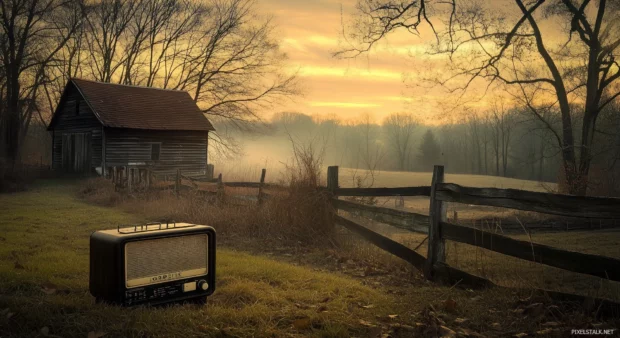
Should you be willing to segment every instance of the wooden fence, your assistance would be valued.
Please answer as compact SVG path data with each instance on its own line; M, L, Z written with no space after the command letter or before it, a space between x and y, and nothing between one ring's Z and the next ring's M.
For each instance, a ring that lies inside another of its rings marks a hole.
M428 233L428 248L426 257L395 241L341 216L335 215L335 221L350 230L357 233L375 245L409 262L422 271L427 279L452 283L462 282L473 286L487 286L495 284L487 280L453 268L446 264L445 239L467 244L494 251L506 255L578 273L587 274L614 281L620 281L620 260L603 256L575 252L515 239L506 236L448 222L447 215L447 202L453 202L515 209L562 216L604 219L620 219L620 199L614 198L584 197L525 191L513 189L481 188L466 187L451 183L444 182L444 166L435 166L430 186L418 187L384 188L338 188L338 167L328 167L328 190L334 195L333 203L336 209L352 212L377 221L415 232ZM341 196L426 196L430 198L428 216L410 212L360 204L337 199Z

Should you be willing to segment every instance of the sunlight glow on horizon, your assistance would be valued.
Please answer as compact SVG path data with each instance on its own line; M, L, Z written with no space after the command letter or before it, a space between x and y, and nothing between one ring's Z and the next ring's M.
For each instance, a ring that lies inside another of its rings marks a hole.
M310 102L310 105L314 107L329 107L352 108L361 108L378 107L382 106L379 104L371 103L367 103L339 102L313 102Z

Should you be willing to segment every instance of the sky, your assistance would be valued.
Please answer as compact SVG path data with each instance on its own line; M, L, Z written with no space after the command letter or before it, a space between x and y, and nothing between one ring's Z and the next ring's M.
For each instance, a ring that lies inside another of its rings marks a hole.
M428 25L421 25L419 37L403 30L389 34L369 52L354 59L336 59L331 54L343 48L342 37L343 24L352 19L356 12L355 6L358 0L257 0L259 12L271 16L276 27L275 36L280 42L281 50L289 56L288 72L298 71L304 95L275 108L273 112L289 111L327 117L335 116L342 120L360 120L366 113L377 123L389 114L399 112L414 113L420 122L427 124L440 124L461 119L464 105L455 96L436 86L429 89L429 83L421 79L433 73L445 79L448 63L446 58L426 54L435 38ZM486 80L476 79L461 99L467 102L467 107L479 112L490 108L499 97L504 95L502 91L492 87L488 92ZM566 24L553 18L538 22L547 46L565 43L567 36L560 27ZM496 13L507 15L510 22L519 11L513 0L496 0L484 3ZM435 25L442 25L431 16Z
M291 111L320 116L334 115L343 120L356 120L364 114L370 114L371 118L378 121L389 113L400 112L410 109L411 99L403 80L411 69L412 58L408 55L410 50L414 51L424 47L424 41L410 34L398 34L391 37L370 54L361 56L353 60L337 60L330 55L338 49L342 34L341 18L348 19L354 12L355 0L330 1L326 0L260 0L257 4L261 11L273 16L273 21L276 25L276 35L280 42L281 50L289 56L289 72L298 70L304 95L282 105L277 111Z

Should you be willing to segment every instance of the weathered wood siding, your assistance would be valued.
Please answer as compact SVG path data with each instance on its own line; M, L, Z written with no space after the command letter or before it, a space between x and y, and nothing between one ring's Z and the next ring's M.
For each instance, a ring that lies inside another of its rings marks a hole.
M151 166L157 175L176 174L176 170L180 169L182 173L187 175L198 174L205 175L207 165L207 133L202 131L160 131L105 128L106 151L106 167L131 165L131 164ZM159 160L151 160L151 147L153 143L161 143Z
M92 154L91 163L91 167L97 167L101 166L102 156L102 126L88 105L81 96L78 91L74 86L70 86L63 101L60 102L57 119L52 131L53 139L53 162L52 164L54 169L58 169L62 168L62 135L68 133L91 133ZM79 108L79 114L75 115L76 101L80 99Z

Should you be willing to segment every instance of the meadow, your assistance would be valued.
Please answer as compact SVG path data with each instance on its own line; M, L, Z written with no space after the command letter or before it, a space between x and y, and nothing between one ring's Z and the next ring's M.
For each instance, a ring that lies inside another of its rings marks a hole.
M219 206L220 214L211 213L215 208L204 205L201 213L190 213L189 208L182 208L192 197L157 196L157 199L137 196L117 199L109 205L112 192L94 193L101 181L75 184L64 179L39 182L27 192L0 195L0 337L54 336L59 337L167 337L171 336L206 337L380 337L445 336L479 337L510 336L522 333L541 336L561 336L571 328L588 328L618 324L613 321L596 319L590 312L574 306L560 307L544 297L502 289L472 290L432 284L404 263L359 241L354 236L339 231L330 239L320 238L311 245L299 244L279 228L266 228L258 231L268 232L267 237L239 225L240 219L230 215L246 215L245 221L276 209L267 205L263 211L228 205ZM206 306L178 305L167 307L119 308L95 302L88 292L88 237L93 230L113 228L118 224L143 222L153 210L181 221L202 221L215 226L219 235L217 289Z

